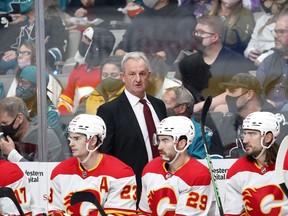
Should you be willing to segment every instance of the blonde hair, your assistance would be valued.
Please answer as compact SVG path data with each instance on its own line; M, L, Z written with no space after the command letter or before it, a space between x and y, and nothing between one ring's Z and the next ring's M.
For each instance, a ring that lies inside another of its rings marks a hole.
M242 10L249 10L243 7L243 5L242 0L238 2L232 10L232 12L230 16L231 17L228 23L227 27L230 28L236 24L240 16ZM209 15L215 15L219 16L219 11L221 7L221 0L214 0L212 7L212 8L209 13Z

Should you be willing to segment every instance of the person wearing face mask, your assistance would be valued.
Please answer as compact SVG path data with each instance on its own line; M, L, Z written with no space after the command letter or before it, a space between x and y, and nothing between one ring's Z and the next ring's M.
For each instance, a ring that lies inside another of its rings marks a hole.
M210 72L211 76L208 81L208 86L201 91L202 95L204 99L209 95L213 96L212 103L210 109L213 110L217 105L225 103L225 92L219 87L219 83L229 81L235 74L243 72L247 74L250 69L249 61L243 56L227 48L223 43L225 36L225 27L219 16L202 16L197 19L197 24L194 33L194 37L199 41L197 46L198 54L192 54L183 58L179 63L181 66L181 61L185 62L186 67L193 68L195 56L192 55L202 55L205 63L210 66ZM178 77L182 80L182 76L186 79L192 79L194 75L192 70L190 74L189 73L181 74L181 73L186 71L177 72L176 77ZM202 110L203 105L203 101L196 103L194 107L194 112L198 112Z
M257 19L256 24L247 47L244 52L245 57L250 59L257 67L266 57L272 53L275 46L274 38L271 33L275 26L275 23L280 13L288 11L288 0L261 0L260 3L264 13L262 16Z
M180 6L178 8L177 2L173 2L172 0L142 0L145 6L145 10L133 18L122 39L115 49L114 53L115 55L124 56L126 52L140 51L146 54L156 54L166 60L169 70L174 70L175 68L174 62L181 50L189 50L191 47L191 34L195 27L196 23L194 15L184 7Z
M115 42L115 38L113 34L108 30L102 28L94 27L89 27L82 33L82 41L80 42L78 50L75 56L75 59L77 62L74 68L70 73L68 82L65 90L60 96L58 103L58 109L61 114L75 113L79 104L97 87L101 80L100 63L103 59L108 57L111 53Z
M0 129L4 134L4 138L0 138L0 146L2 153L6 156L8 160L12 162L29 161L38 161L38 145L41 145L40 140L42 140L38 138L38 125L37 121L31 121L29 116L29 112L27 107L25 103L21 98L17 97L6 97L0 101ZM48 162L56 162L60 161L64 159L63 145L67 144L65 140L58 136L54 129L47 127L47 142Z
M121 62L122 58L115 56L111 56L104 59L101 65L101 78L102 78L101 82L93 91L90 95L86 97L83 101L78 107L75 115L86 113L87 114L96 114L99 106L118 97L123 91L125 89L124 84L120 77L121 69Z
M188 154L192 157L196 159L203 159L207 156L204 147L204 145L201 133L201 127L199 123L195 120L193 116L194 98L192 94L185 87L181 86L176 86L174 87L167 88L162 97L162 99L165 104L167 112L167 116L184 116L188 118L193 122L195 129L195 136L192 144L188 148ZM206 130L205 135L207 143L209 150L211 146L211 140L212 132L209 127L205 127Z
M37 120L37 70L36 66L27 66L21 71L20 75L20 79L18 84L16 88L16 96L22 99L25 103L29 111L29 116L32 122ZM52 128L58 131L62 128L61 127L58 110L48 96L47 97L47 125ZM46 85L48 85L49 81L49 75L47 71L45 71L46 81Z
M241 139L242 131L241 125L242 125L244 119L251 113L257 111L263 111L276 112L275 107L262 97L262 88L260 83L255 76L248 74L240 73L232 77L233 78L228 82L222 82L219 84L221 88L225 89L227 93L225 99L227 106L228 112L224 116L221 123L221 128L213 134L212 138L214 143L217 143L217 146L223 146L223 156L226 158L237 158L243 156L244 152L242 141Z
M7 74L12 74L16 76L13 80L6 96L8 97L15 96L16 94L16 88L19 82L20 78L20 74L23 69L27 66L31 66L36 65L36 55L35 42L31 40L29 40L22 43L17 53L17 58L18 64L15 70L11 70L7 71ZM49 74L49 82L47 88L49 90L47 94L54 104L56 104L58 100L58 98L62 91L63 90L62 85L58 80L53 74Z

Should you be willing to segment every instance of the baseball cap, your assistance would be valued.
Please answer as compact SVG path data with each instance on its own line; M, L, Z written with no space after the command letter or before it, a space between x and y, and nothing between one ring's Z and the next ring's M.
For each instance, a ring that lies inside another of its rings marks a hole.
M235 88L239 88L241 87L249 90L253 90L256 92L261 92L262 90L261 84L260 83L255 76L252 75L247 73L239 73L235 75L234 75L229 82L221 82L219 83L219 87L223 89Z
M37 82L37 70L36 66L26 66L21 72L20 74L20 78L23 78L27 80L31 83L36 84ZM46 86L48 85L49 81L49 75L47 71L45 71L46 81Z

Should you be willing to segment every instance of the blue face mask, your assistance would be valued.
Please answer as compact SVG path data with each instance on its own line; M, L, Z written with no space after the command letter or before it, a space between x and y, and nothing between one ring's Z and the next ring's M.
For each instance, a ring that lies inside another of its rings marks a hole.
M31 98L36 95L36 88L30 86L26 86L18 85L16 89L16 96L24 100L27 100Z

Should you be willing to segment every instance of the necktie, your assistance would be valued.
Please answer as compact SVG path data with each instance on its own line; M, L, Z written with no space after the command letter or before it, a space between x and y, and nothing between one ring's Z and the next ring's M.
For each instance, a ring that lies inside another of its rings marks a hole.
M143 111L147 128L149 137L150 144L152 152L153 158L154 158L160 155L159 154L157 147L153 145L153 135L156 131L156 128L153 119L151 111L148 105L147 104L145 99L140 99L140 103L142 103L144 107L143 106Z

